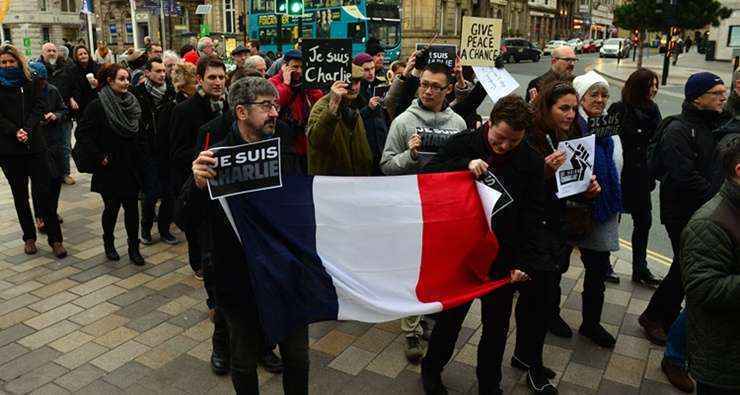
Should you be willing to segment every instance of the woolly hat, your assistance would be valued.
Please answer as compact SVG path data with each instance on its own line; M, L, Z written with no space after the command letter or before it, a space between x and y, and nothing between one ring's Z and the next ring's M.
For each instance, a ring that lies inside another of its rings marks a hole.
M29 62L29 69L30 67L32 73L39 78L44 79L44 80L48 79L48 75L47 70L44 64L40 62Z
M593 85L597 84L601 84L607 87L609 86L607 80L597 73L593 71L591 71L585 74L574 78L572 84L578 95L580 101L584 96Z
M699 72L701 73L696 73L690 76L685 86L685 101L691 102L707 92L717 85L724 85L723 80L718 76L709 72Z
M354 64L358 66L361 66L366 63L373 62L373 60L372 56L367 53L363 52L361 53L360 53L354 58L353 63Z
M300 50L293 49L286 52L283 57L284 62L288 62L291 60L303 60L302 58L302 54Z

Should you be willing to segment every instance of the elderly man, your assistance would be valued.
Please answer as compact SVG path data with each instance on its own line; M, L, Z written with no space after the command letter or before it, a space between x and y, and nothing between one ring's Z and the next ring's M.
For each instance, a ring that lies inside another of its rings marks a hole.
M573 77L574 68L578 60L574 51L570 46L563 46L554 49L552 52L551 67L546 73L532 80L528 85L525 99L529 104L536 98L540 88L541 81L553 78L567 79Z
M239 68L244 67L244 64L248 56L250 56L250 52L248 48L240 44L235 47L235 49L231 51L231 56L233 60L235 65Z
M266 77L267 67L265 59L258 55L253 55L246 59L244 65L247 71L256 71L264 78Z
M163 54L162 58L165 66L167 79L171 79L172 73L174 67L180 60L179 56L175 52L171 50L166 50Z
M202 37L197 44L197 52L200 57L214 55L215 53L215 49L214 44L212 39L208 37Z

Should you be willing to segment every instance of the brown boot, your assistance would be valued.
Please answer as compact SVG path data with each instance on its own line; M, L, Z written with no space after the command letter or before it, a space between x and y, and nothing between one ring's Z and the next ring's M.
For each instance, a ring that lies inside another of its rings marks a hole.
M68 254L67 250L64 248L61 242L53 242L51 246L54 254L58 259L62 259L66 257Z
M643 314L639 316L638 322L645 332L647 339L654 344L661 346L665 346L667 339L667 335L661 324L657 322L653 321L649 319Z
M673 386L682 391L688 393L693 393L695 385L692 379L689 375L686 369L676 364L665 358L663 358L661 365L662 370L667 377L669 381Z
M35 244L35 239L30 239L32 240L27 240L25 241L24 250L25 254L30 255L37 254L38 250Z

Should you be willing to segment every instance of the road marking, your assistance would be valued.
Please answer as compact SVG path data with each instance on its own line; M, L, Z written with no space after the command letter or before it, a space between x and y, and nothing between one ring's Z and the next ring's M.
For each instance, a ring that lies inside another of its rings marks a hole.
M670 266L672 262L672 259L659 253L653 251L649 249L645 252L647 252L647 257L665 266ZM627 249L632 250L632 246L630 242L626 240L620 238L620 245Z

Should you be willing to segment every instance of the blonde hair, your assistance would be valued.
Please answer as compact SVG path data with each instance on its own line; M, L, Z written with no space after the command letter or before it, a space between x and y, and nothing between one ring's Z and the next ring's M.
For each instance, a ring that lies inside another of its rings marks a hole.
M9 44L7 44L0 47L0 55L5 54L9 55L15 58L16 61L21 68L27 80L31 81L31 73L28 65L25 58L22 54L17 48Z
M173 69L171 78L176 91L185 93L189 96L193 95L195 91L196 81L195 74L196 76L196 66L190 63L181 61L176 64Z

